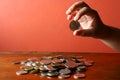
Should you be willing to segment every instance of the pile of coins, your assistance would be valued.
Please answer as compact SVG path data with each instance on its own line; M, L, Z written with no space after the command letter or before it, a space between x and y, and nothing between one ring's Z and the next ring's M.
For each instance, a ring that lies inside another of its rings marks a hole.
M51 78L54 77L58 77L60 79L70 78L73 74L73 78L75 79L84 78L87 76L83 73L86 71L87 71L88 67L93 65L94 62L92 61L88 61L82 57L77 58L75 57L64 57L59 55L59 56L52 57L48 56L39 58L30 58L26 60L22 61L14 61L13 64L20 64L23 66L20 66L20 71L18 71L17 70L16 75L33 74L38 74L39 72L41 76L46 76Z

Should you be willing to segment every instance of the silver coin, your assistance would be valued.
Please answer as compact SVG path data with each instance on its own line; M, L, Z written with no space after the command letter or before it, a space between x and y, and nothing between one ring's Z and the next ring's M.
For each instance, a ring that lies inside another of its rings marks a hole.
M58 76L60 74L56 71L51 71L47 73L47 76L52 77Z
M85 74L81 73L76 73L73 75L74 79L85 78L87 76Z
M77 72L84 72L88 69L87 68L86 66L80 66L78 67L77 68Z
M16 75L23 75L29 73L26 71L18 71L17 70Z
M39 67L39 70L42 71L47 71L47 69L43 66L45 65L43 65Z
M67 69L62 69L58 72L62 75L66 75L71 73L71 70L66 68Z
M33 62L32 62L28 61L30 62L25 63L25 66L32 66Z
M38 73L39 70L33 70L29 71L30 74L34 74Z
M51 70L49 71L57 70L51 65L44 65L44 68L47 70Z
M41 72L41 76L47 76L47 72Z
M70 77L70 75L59 75L58 78L61 79L65 79Z
M21 64L25 64L29 61L28 60L25 60L21 61Z

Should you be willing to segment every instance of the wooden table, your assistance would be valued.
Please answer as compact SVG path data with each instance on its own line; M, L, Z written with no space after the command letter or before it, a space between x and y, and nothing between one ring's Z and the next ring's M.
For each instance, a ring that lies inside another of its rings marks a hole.
M48 80L48 78L44 77L40 77L40 75L29 74L25 75L18 76L14 73L19 70L19 66L21 65L14 65L13 66L12 61L17 60L26 60L27 58L34 57L51 56L61 55L66 56L75 56L77 57L82 56L88 60L92 60L96 62L95 63L93 66L89 67L87 71L84 73L88 76L84 79L80 79L83 80L120 80L120 54L116 54L112 53L109 54L105 53L100 54L99 52L99 54L91 53L62 53L63 52L56 53L58 52L54 53L49 53L49 52L45 54L44 54L41 52L37 52L34 54L30 53L24 54L21 53L23 52L18 52L18 54L17 54L14 52L9 52L10 54L6 53L8 54L2 54L2 52L0 52L0 80ZM72 77L66 80L74 80L72 76L70 76ZM53 78L50 80L60 80L57 78Z

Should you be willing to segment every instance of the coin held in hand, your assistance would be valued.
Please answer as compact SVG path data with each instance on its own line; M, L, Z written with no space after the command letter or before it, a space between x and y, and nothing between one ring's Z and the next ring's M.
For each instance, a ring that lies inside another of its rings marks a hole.
M80 28L80 23L78 21L74 21L74 20L70 22L69 28L73 31L74 31Z

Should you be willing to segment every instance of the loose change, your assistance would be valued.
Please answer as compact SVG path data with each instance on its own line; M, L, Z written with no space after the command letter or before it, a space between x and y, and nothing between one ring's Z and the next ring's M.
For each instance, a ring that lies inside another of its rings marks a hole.
M84 78L87 76L83 73L89 69L87 68L91 66L95 63L93 61L89 61L85 59L82 57L77 58L75 57L64 57L59 55L54 57L49 56L38 58L30 58L26 60L20 61L13 61L13 64L21 64L20 69L20 70L16 72L16 75L34 74L39 74L43 77L44 76L51 78L54 77L58 77L60 79L70 78L72 75L74 79Z

